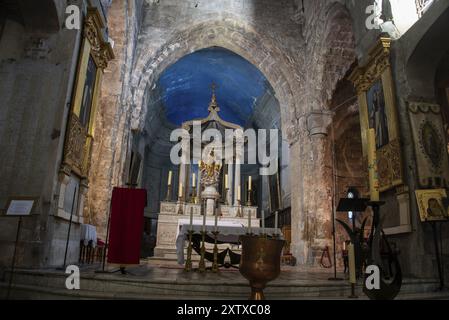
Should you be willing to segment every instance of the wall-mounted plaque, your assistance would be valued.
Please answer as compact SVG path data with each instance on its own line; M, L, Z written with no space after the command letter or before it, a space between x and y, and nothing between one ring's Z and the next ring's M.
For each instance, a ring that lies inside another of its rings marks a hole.
M20 199L11 199L8 203L6 211L6 215L9 216L28 216L30 215L37 200L32 198L24 198Z

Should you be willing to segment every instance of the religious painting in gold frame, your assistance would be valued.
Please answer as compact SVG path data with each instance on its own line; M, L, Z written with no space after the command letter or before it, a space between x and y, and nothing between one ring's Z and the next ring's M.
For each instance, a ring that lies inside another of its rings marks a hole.
M445 221L449 220L449 213L445 207L443 203L443 199L448 197L445 189L430 189L428 190L416 190L415 193L419 208L420 218L422 222L441 221Z
M403 183L402 159L397 114L395 92L390 61L390 49L391 39L387 38L380 38L378 43L370 52L366 63L352 72L350 78L357 90L360 112L361 132L364 158L367 159L368 151L372 148L376 148L379 180L379 191L384 192L404 184ZM374 146L369 145L368 136L368 131L373 128L375 129L376 137Z

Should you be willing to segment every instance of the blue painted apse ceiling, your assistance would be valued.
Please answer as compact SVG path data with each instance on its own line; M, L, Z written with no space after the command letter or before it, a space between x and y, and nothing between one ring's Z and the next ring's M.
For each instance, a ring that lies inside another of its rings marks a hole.
M180 125L184 122L194 119L203 118L208 115L208 106L211 99L211 84L215 82L217 86L216 93L217 99L220 109L220 117L227 121L244 126L253 113L256 101L268 90L272 90L270 85L262 73L252 64L237 54L222 48L214 47L201 50L185 56L166 69L161 76L158 83L163 103L168 121L176 125Z

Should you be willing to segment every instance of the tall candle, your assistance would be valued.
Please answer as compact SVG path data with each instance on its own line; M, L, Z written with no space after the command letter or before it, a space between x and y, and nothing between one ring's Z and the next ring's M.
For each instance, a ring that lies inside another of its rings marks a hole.
M237 191L237 200L240 201L241 199L241 188L242 187L238 186Z
M194 172L192 175L192 187L196 187L196 175Z
M182 198L183 192L183 186L182 182L179 186L179 190L178 195L179 198Z
M191 207L190 210L190 231L193 231L193 207Z
M346 251L346 241L344 241L343 244L343 250Z
M355 255L354 246L352 243L348 245L348 249L349 267L349 273L350 283L355 284L356 284L356 274L355 259Z
M379 201L379 180L378 176L377 157L375 129L368 129L368 163L369 177L370 195L371 201Z
M172 182L172 172L170 169L168 177L168 186L171 186Z
M225 174L225 189L228 189L229 188L228 181L228 174Z
M253 177L249 176L248 187L248 188L251 192L252 188L252 178Z

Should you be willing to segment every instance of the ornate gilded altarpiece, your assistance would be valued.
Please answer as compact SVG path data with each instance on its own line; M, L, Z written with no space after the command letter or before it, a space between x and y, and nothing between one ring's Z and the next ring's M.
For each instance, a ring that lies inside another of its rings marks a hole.
M99 13L96 8L89 8L85 19L81 52L79 59L76 81L69 120L66 133L66 137L64 149L64 159L63 163L66 171L68 166L72 171L82 178L86 178L88 175L90 162L91 150L94 137L94 126L97 101L102 74L108 63L114 56L110 43L104 38L102 30L105 26ZM92 68L94 74L90 77L89 72ZM94 67L89 69L91 63L94 62ZM89 111L82 112L86 107ZM87 81L92 78L92 81Z
M367 159L367 152L368 148L373 146L368 146L368 130L373 127L376 132L376 147L377 153L380 188L381 192L387 191L403 184L402 160L395 97L395 92L390 62L390 49L391 39L387 38L381 38L377 46L371 50L368 61L365 65L358 68L351 74L350 78L357 90L360 112L361 130L363 149L363 156Z
M83 222L83 204L88 186L87 178L89 173L93 140L94 140L95 118L102 75L110 60L114 58L112 47L105 37L103 32L105 25L97 8L88 8L83 27L83 36L71 106L66 131L62 162L59 175L59 196L57 216L68 220L73 213L75 215L73 222ZM71 201L72 211L76 208L76 212L67 212L65 202Z
M395 90L390 59L391 53L391 38L381 37L378 42L370 51L365 63L354 70L350 77L357 91L360 114L361 132L364 162L368 166L368 152L373 146L368 145L368 129L375 129L376 136L374 149L376 149L378 166L379 186L380 193L396 196L396 203L394 207L399 211L392 220L385 229L386 234L402 233L411 231L408 188L404 183L403 163L398 121Z

